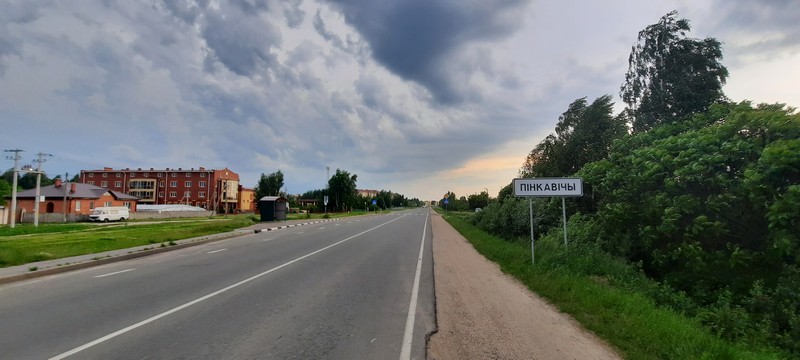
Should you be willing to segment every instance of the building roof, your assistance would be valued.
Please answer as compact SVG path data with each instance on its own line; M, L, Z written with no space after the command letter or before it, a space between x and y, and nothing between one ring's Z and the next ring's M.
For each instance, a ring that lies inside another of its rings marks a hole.
M88 199L98 199L106 193L110 193L115 199L122 200L138 200L138 198L124 193L93 185L82 183L73 182L66 184L66 187L59 184L59 186L54 185L44 186L40 188L40 195L46 198L63 198L68 189L67 197L73 199L77 198ZM35 198L36 194L34 189L28 189L17 193L17 198Z
M165 212L188 211L192 211L205 212L209 210L198 207L187 205L178 204L168 205L151 205L141 204L137 206L137 212L156 212L160 213Z
M263 201L280 202L286 202L288 201L286 198L278 196L265 196L261 198L260 197L259 201Z

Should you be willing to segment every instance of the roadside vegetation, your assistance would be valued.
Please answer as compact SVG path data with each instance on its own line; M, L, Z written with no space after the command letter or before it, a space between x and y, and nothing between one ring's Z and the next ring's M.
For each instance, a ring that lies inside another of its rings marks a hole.
M528 200L514 197L511 183L500 191L496 200L463 220L499 239L490 246L477 245L531 286L629 354L637 354L633 347L650 348L655 357L637 355L633 358L749 358L748 353L738 353L739 346L755 349L779 349L778 358L800 358L800 147L800 116L794 108L781 104L757 104L730 101L721 91L729 73L721 63L721 44L713 38L697 39L688 37L689 23L672 12L641 31L629 59L629 69L619 92L627 108L615 116L610 95L602 96L590 102L585 98L575 100L559 118L554 132L534 147L524 161L518 177L582 177L584 196L567 200L568 231L572 240L567 248L555 241L561 231L561 198L533 198L534 230L541 251L533 270L523 270L530 262L529 239L530 227ZM666 313L697 328L701 341L684 338L682 321L665 327L664 332L625 334L627 327L638 327L636 318L618 321L606 317L652 306L654 327ZM623 293L627 300L600 305L585 313L569 297L590 296L589 301L599 303ZM594 315L620 326L613 330L594 325ZM665 347L651 348L635 339L640 336L649 341L664 342ZM563 291L586 287L585 294L578 296ZM595 294L596 289L608 287L609 293ZM460 203L453 196L448 203Z
M689 317L678 309L661 305L666 302L687 306L692 300L664 285L650 279L638 269L623 259L612 256L598 248L597 244L585 240L593 235L587 232L571 234L570 245L565 248L561 232L555 231L536 239L536 265L531 265L531 248L526 238L511 240L491 235L469 222L474 214L449 212L443 217L482 254L499 265L504 272L516 278L528 287L619 350L625 359L780 359L789 357L778 350L726 340L716 335L696 318ZM580 229L580 224L572 224L571 229Z
M195 219L180 221L166 221L152 224L116 223L109 225L77 224L41 224L38 228L28 224L21 224L13 229L6 227L0 228L0 267L5 267L25 264L33 262L128 248L151 244L158 246L189 238L227 232L254 224L256 219L253 215L237 215L223 218L207 219Z

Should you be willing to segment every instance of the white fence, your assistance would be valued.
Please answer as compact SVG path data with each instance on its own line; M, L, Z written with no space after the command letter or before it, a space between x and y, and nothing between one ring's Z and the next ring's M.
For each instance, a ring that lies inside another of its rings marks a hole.
M187 218L193 218L210 217L215 213L212 211L204 211L200 212L196 211L187 211L183 212L164 212L160 213L154 212L130 212L130 219L134 220L151 219L155 220L160 219ZM39 223L59 223L64 222L64 217L62 213L43 213L39 215ZM66 222L89 222L89 215L73 214L67 214ZM21 223L34 223L34 214L28 213L22 214Z

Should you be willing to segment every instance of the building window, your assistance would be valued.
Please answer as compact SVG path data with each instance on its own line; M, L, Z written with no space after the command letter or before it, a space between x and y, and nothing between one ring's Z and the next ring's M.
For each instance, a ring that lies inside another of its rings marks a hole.
M174 173L174 172L170 175L174 178L175 177L177 177L177 173Z
M200 173L200 177L203 178L207 177L206 176L206 173Z
M110 207L112 206L112 202L105 202L104 205L106 207Z
M91 185L95 185L95 182L93 181L88 181L87 184Z
M171 181L170 183L170 187L177 187L177 181Z
M169 197L172 198L178 197L177 196L177 192L175 191L170 191L169 193Z
M189 172L188 171L185 175L185 177L189 178L190 176L191 178L191 173Z
M158 173L157 176L159 178L161 178L163 175L163 173Z
M116 177L118 178L122 177L122 174L118 172L117 174L116 172Z
M106 187L108 186L108 182L106 181L102 181L101 183L101 187L107 188Z
M123 206L124 206L129 209L131 208L130 203L131 202L123 202Z
M199 183L199 187L204 188L206 187L206 182L204 181L200 181Z
M165 180L164 182L163 180L159 182L159 185L160 187L164 187L165 185Z
M164 192L159 192L159 198L164 198Z
M78 199L75 203L75 211L80 211L81 209L81 201L79 200Z
M92 210L94 209L94 203L92 200L89 204L89 209Z
M94 177L94 173L89 173L88 176L89 178L93 178Z
M137 173L135 172L131 172L130 175L132 178L137 176Z
M185 191L184 194L184 198L190 198L191 196L191 191Z
M144 173L141 175L145 178L146 178L150 175L148 173Z
M114 185L117 189L118 188L122 187L122 181L115 181Z
M199 191L198 193L198 197L201 198L205 198L205 191Z
M185 181L185 187L192 187L192 181Z
M108 174L106 173L101 174L104 175L101 177L106 178L107 178Z

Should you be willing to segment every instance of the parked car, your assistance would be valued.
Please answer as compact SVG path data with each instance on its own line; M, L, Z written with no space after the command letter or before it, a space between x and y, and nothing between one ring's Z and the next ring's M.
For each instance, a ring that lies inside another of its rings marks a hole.
M91 222L100 221L106 222L111 221L124 221L130 217L129 209L123 206L121 207L99 207L95 208L89 218Z

